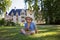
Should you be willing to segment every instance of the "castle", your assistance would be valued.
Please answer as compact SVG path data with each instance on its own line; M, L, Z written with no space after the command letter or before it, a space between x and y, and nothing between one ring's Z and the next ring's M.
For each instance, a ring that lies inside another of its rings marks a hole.
M8 14L6 11L5 20L13 21L12 22L16 23L19 22L17 23L24 22L25 22L25 17L27 16L31 16L33 19L34 22L34 13L31 11L27 9L26 10L22 9L12 9Z

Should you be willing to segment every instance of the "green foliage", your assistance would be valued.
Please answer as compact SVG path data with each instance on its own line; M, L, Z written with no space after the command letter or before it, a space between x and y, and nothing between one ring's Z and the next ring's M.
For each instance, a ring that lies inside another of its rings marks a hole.
M60 20L60 4L59 6L60 2L59 0L45 0L44 2L43 0L44 6L43 10L42 8L43 12L43 16L46 20L47 25L48 24L52 24L55 23L60 24L58 20Z
M35 12L35 19L39 18L38 14L39 16L39 13L38 12L40 8L39 9L38 0L25 0L26 3L27 1L29 5L28 9L31 10L32 10L33 7L33 11ZM32 4L33 4L33 5L32 6Z
M46 24L60 24L59 20L60 21L60 0L40 0L41 1L41 8L43 9L41 11L42 11L43 19L45 19L46 20ZM40 14L38 12L40 8L39 7L40 5L38 5L38 0L25 0L25 2L28 2L29 5L29 10L32 10L32 7L35 13L35 19L37 19L38 18L39 19L39 16L38 15ZM32 5L32 1L34 3L34 5ZM34 1L34 2L33 1ZM32 6L31 5L32 5Z
M4 19L1 19L0 22L0 27L2 24L3 26L5 22Z
M11 4L11 0L0 0L0 9L4 12L9 8Z
M10 21L5 21L4 18L0 20L0 26L15 26L15 23L14 23Z

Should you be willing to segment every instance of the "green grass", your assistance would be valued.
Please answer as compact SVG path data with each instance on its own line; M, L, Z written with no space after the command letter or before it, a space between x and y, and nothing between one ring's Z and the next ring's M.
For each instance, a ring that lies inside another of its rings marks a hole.
M15 26L1 26L0 29L0 40L60 40L60 25L39 25L37 26L38 28L38 32L39 30L38 34L30 35L27 36L26 34L26 36L21 34L20 33L20 29L23 27Z

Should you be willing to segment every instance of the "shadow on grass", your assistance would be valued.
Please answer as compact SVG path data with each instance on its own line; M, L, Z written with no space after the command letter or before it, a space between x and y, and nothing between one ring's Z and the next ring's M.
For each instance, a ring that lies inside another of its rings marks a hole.
M60 34L55 32L49 32L45 33L40 33L33 35L25 35L27 36L19 34L18 34L14 36L13 40L60 40Z
M0 40L60 40L60 27L47 27L43 26L45 27L41 26L37 28L39 29L38 32L39 30L38 34L30 35L25 35L27 36L20 34L20 27L4 27L0 28Z

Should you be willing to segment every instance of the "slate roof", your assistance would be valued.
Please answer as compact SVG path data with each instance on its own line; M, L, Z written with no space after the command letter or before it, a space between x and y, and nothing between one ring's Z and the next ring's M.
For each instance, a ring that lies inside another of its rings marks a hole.
M17 12L20 17L20 14L23 9L12 9L9 13L10 16L12 12L13 13L14 13L15 16ZM24 10L25 12L27 11L25 10Z

